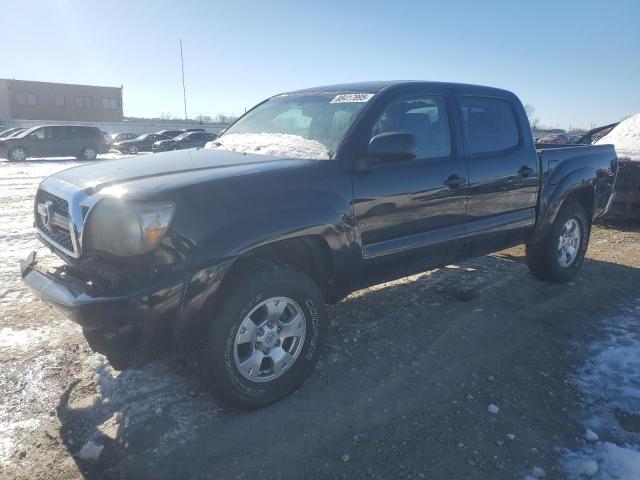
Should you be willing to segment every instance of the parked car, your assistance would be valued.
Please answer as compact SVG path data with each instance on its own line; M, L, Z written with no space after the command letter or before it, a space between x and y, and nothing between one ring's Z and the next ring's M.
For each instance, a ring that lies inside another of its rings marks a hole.
M27 129L15 135L0 139L0 155L11 161L23 161L30 157L74 157L85 160L94 160L98 154L107 152L109 148L103 134L98 128L94 127L76 125L62 126L54 125L50 126L39 126Z
M110 147L117 150L121 153L135 154L139 152L150 152L154 143L161 140L167 140L170 138L163 135L157 134L143 134L133 139L115 142Z
M571 143L567 135L563 134L554 134L552 135L547 135L542 137L538 139L537 143L542 145L546 144L567 145Z
M4 139L15 137L17 136L25 130L27 130L24 128L21 128L17 129L11 133L8 134L1 138Z
M109 147L113 142L113 140L110 134L109 134L105 131L101 130L101 132L105 140L105 144Z
M157 132L155 133L169 138L174 138L181 134L185 133L186 130L161 130Z
M327 337L328 320L324 302L337 302L356 289L524 243L530 272L544 280L567 282L581 269L593 220L607 211L618 166L613 146L575 146L536 151L524 107L513 93L495 88L433 82L371 82L314 88L276 96L253 108L206 148L144 157L135 162L120 160L65 170L43 180L35 196L35 223L39 238L67 264L53 271L31 253L21 266L23 280L48 302L69 312L94 350L105 354L115 369L134 367L167 355L189 356L192 367L207 388L232 406L251 409L269 404L298 388L313 370Z
M17 127L15 128L11 128L4 130L0 133L0 138L6 138L25 130L22 128Z
M121 133L116 133L111 136L112 138L112 143L120 142L122 141L135 139L141 135L139 134L127 132L123 132Z
M200 148L204 147L206 143L216 138L216 134L200 131L196 131L192 132L186 132L172 139L162 140L155 142L152 147L152 152L158 152L183 149L192 148Z

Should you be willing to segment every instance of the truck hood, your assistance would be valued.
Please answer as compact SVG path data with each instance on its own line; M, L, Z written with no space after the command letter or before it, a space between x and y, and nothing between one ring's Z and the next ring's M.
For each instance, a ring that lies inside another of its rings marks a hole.
M214 149L188 149L140 156L108 161L103 161L84 166L75 167L61 171L53 176L86 190L88 194L93 194L107 187L126 186L126 190L140 194L149 191L157 192L164 189L199 183L206 181L300 166L318 162L313 160L286 158L256 154L246 154Z

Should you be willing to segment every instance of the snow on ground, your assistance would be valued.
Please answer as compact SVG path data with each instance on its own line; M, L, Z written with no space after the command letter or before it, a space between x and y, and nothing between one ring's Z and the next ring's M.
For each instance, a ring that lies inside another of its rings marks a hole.
M622 122L617 126L607 135L596 142L596 144L613 144L619 157L628 157L634 160L640 161L640 112L627 119Z
M296 135L273 133L259 133L257 134L227 134L213 141L207 143L206 148L220 149L239 152L278 156L278 157L293 158L313 159L317 160L329 158L328 152L326 146L317 141L304 138Z
M37 250L40 257L52 255L36 239L33 224L33 202L38 185L42 179L59 171L85 163L66 159L31 159L22 163L0 162L0 250L2 257L0 270L0 388L0 464L7 462L9 458L22 443L21 439L50 420L49 412L55 405L61 393L56 388L56 378L60 368L51 366L64 364L62 359L69 354L68 343L75 341L81 343L80 328L36 300L24 287L21 280L19 262L33 250ZM119 154L100 155L99 160L123 157Z
M584 411L580 413L585 429L585 446L579 451L564 451L564 468L571 479L591 478L604 480L623 479L640 479L640 300L619 315L605 319L603 335L588 347L589 358L580 368L572 380L580 389L584 397Z
M86 359L81 377L92 378L96 385L96 394L91 397L89 408L84 407L83 417L91 423L98 426L89 439L99 445L103 445L108 434L102 426L106 423L106 428L113 427L114 432L113 439L123 444L133 437L137 436L157 420L163 427L156 431L153 439L154 447L150 454L167 454L178 445L182 445L193 440L197 432L196 426L205 424L216 415L217 408L211 400L179 366L170 362L160 362L146 366L136 370L115 371L101 354L93 354Z

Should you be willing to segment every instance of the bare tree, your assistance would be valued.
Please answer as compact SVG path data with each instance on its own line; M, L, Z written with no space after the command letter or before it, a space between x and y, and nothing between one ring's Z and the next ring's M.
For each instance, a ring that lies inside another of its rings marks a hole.
M159 119L167 121L174 120L175 118L173 114L169 112L164 112L160 114Z
M225 124L229 124L234 122L237 118L236 116L223 114L218 114L215 119L216 122Z
M195 122L201 124L201 125L205 124L209 124L212 123L212 119L213 120L211 116L207 115L200 114L194 118Z
M525 104L524 107L527 116L532 130L536 130L540 122L540 119L534 115L535 111L535 107L533 105L529 104Z

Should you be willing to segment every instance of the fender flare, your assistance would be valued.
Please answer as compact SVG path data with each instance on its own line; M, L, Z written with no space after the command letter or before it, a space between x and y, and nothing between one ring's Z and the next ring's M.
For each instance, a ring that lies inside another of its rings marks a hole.
M344 266L350 257L349 245L352 240L351 227L345 224L341 216L329 207L317 207L312 209L306 208L288 209L286 214L279 218L287 219L274 231L263 231L258 233L260 224L253 223L250 217L233 226L222 226L217 231L221 230L242 232L242 238L251 238L251 242L241 243L234 242L232 237L220 240L215 234L202 241L191 257L190 262L193 266L186 275L178 313L173 326L172 352L177 353L186 351L201 338L201 314L206 303L215 297L227 274L238 259L259 248L285 240L314 236L322 238L328 245L332 261ZM313 219L325 220L323 223L312 223L307 221ZM224 252L224 255L215 255L211 252ZM307 223L299 222L305 218Z
M553 177L542 187L540 197L536 222L536 226L526 243L535 243L541 240L554 223L557 216L569 197L579 191L587 189L591 190L595 202L594 171L589 168L581 168L572 171L567 174L557 183L552 183Z

